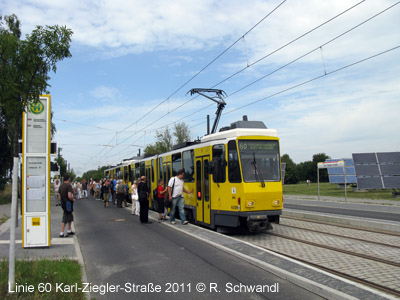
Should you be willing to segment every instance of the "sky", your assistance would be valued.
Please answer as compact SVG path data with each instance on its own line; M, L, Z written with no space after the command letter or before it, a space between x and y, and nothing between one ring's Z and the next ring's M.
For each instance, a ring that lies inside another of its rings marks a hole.
M0 16L16 14L20 21L23 34L29 34L38 25L64 25L73 30L71 49L72 57L57 63L57 73L52 73L49 87L57 132L55 138L63 156L77 175L100 166L113 165L138 154L138 150L155 141L156 132L183 121L189 128L193 140L206 134L206 114L214 118L217 105L208 99L187 94L193 88L216 88L226 91L226 105L219 123L219 128L241 119L244 114L251 120L261 120L270 128L276 129L280 138L281 155L287 154L297 163L310 160L314 154L324 153L333 158L348 158L353 153L400 151L400 3L393 0L373 0L363 1L341 0L328 1L310 0L176 0L172 1L150 0L56 0L0 0Z

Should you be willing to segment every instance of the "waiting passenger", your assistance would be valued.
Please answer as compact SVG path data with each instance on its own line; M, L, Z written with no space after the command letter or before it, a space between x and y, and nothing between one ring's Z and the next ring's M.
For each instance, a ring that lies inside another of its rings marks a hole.
M135 215L139 215L140 207L139 198L137 190L137 180L134 180L133 184L131 188L132 204L132 214Z
M117 202L117 206L118 208L122 208L122 201L125 201L125 205L126 207L126 202L125 195L126 191L125 190L125 185L124 185L122 180L119 180L117 186L116 185Z
M141 181L138 186L138 190L140 206L140 220L142 224L148 224L153 223L148 221L149 197L148 199L149 192L148 187L146 183L146 177L142 175L141 180Z
M109 182L110 181L106 180L103 185L102 188L103 195L104 201L104 207L108 207L109 200L110 196L110 191Z
M159 179L158 183L157 192L157 199L153 199L157 201L158 205L158 211L159 215L158 220L159 224L162 220L165 220L164 211L164 201L165 195L168 189L169 188L165 188L164 190L163 183L163 179Z

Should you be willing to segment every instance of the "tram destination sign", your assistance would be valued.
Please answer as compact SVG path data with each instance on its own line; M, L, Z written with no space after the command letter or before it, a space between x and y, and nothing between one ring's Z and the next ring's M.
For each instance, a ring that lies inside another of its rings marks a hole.
M253 151L270 150L274 150L278 148L278 144L277 141L256 141L252 140L252 141L243 140L239 140L239 149L242 150Z

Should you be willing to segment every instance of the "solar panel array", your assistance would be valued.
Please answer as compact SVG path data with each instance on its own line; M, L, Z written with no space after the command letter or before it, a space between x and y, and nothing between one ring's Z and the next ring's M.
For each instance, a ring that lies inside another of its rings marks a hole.
M345 171L343 167L328 167L327 170L328 170L329 182L332 184L345 184L345 175L344 171ZM346 176L346 183L357 183L356 178L354 166L353 159L327 159L326 162L343 160L345 162Z
M400 152L383 152L381 153L356 153L352 154L353 158L357 183L359 189L393 189L400 188Z

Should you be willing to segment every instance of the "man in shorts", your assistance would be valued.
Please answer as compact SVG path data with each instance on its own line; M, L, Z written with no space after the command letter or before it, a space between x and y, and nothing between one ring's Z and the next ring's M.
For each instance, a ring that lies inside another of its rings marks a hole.
M61 199L61 206L63 210L63 216L61 226L60 237L66 237L69 235L73 235L74 233L71 228L73 220L73 202L75 202L73 189L70 183L70 177L67 173L65 176L64 174L64 182L60 185L59 190L60 195ZM68 224L68 232L64 235L65 224Z

